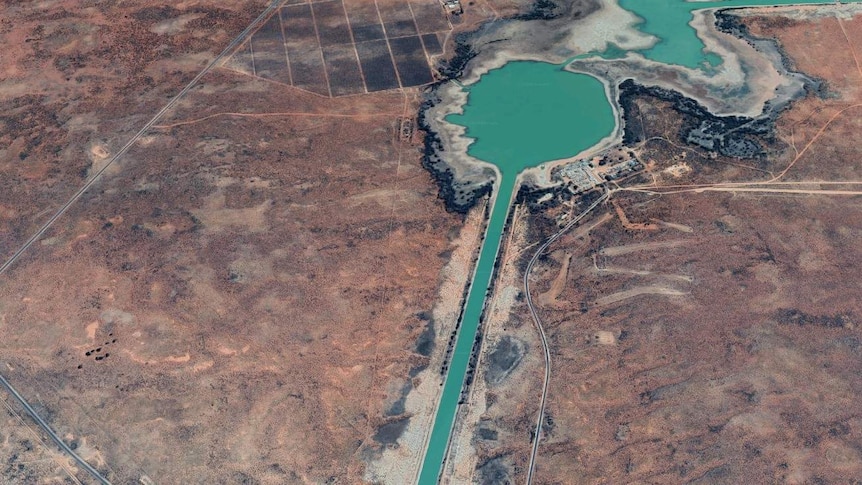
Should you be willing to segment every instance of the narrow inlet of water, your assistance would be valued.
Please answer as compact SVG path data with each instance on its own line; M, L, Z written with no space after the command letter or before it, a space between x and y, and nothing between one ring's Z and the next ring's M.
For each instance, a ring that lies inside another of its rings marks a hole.
M446 452L474 341L484 307L486 295L494 272L494 267L500 244L502 231L493 228L504 228L513 191L516 184L516 177L504 175L497 189L486 233L467 300L451 361L431 435L429 440L423 465L418 482L423 485L431 485L436 484Z

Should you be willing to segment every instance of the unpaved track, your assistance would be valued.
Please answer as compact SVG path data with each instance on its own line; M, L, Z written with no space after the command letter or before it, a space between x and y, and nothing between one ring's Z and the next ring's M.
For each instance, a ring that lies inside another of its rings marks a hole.
M631 289L618 292L599 298L594 302L594 306L603 306L619 302L628 299L643 295L683 296L687 295L688 293L670 288L659 286L639 286Z
M273 0L267 8L253 21L217 56L143 126L103 167L92 176L16 251L0 266L0 276L4 273L38 240L52 227L54 223L96 183L108 168L129 151L134 144L143 136L183 97L208 73L225 57L231 53L271 12L279 6L282 0ZM5 377L0 374L0 385L8 391L22 406L28 414L45 433L68 455L102 485L111 483L97 470L68 446Z
M538 296L537 301L538 299L540 305L545 306L549 304L554 304L561 293L564 290L568 275L570 262L572 258L572 254L566 254L563 259L562 266L548 291Z
M677 274L661 273L644 270L640 270L617 267L604 267L600 268L596 266L595 271L600 274L629 274L639 276L651 276L691 283L694 279L689 276Z
M599 250L599 254L603 256L617 256L642 251L658 249L670 249L684 245L690 242L686 240L673 240L669 241L663 241L644 243L638 243L620 246L608 247Z
M533 436L533 444L528 465L526 484L530 485L533 479L535 460L541 436L542 425L544 418L551 367L549 345L541 320L534 305L530 291L529 277L533 267L540 256L548 247L576 224L590 213L601 203L609 198L611 192L605 192L602 196L560 230L549 238L534 254L528 264L523 277L524 290L528 306L541 340L544 355L545 369L539 411Z

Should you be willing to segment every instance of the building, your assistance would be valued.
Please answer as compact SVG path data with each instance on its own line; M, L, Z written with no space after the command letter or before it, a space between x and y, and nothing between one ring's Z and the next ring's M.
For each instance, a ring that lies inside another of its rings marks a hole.
M463 13L463 10L461 5L460 0L442 0L444 7L448 13L456 15Z

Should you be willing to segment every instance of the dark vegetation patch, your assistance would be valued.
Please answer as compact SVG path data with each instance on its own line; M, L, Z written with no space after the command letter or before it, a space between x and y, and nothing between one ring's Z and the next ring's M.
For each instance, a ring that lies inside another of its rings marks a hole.
M478 358L481 347L484 334L482 327L482 323L485 316L484 311L480 318L480 324L476 332L471 352L467 370L461 392L459 404L463 404L467 402L469 397L469 390L474 380L478 362ZM493 290L489 289L487 295Z
M513 17L517 20L527 21L532 20L551 20L561 15L558 12L558 5L550 0L536 0L531 6L529 12Z
M562 18L570 20L578 19L595 11L599 8L599 4L593 0L534 0L526 12L512 17L512 20L521 21L547 21Z
M389 417L392 416L397 416L401 415L405 413L405 406L406 398L409 393L413 388L412 384L409 381L403 385L400 391L399 397L390 407L385 413L385 416Z
M437 183L439 191L438 197L444 201L447 211L465 215L476 203L480 199L491 192L492 186L490 182L479 184L466 184L455 181L452 169L443 158L444 149L439 135L431 129L426 116L427 111L440 101L432 92L421 105L417 122L420 130L424 132L424 142L422 162L424 168L430 173Z
M845 328L852 325L853 319L851 313L841 313L833 315L812 315L801 311L797 309L779 309L777 313L777 319L780 324L787 325L808 326L814 326L830 328Z
M444 80L459 78L462 74L465 67L468 62L479 54L474 49L470 41L471 37L471 33L459 33L454 36L454 52L451 58L440 63L436 68Z
M417 316L421 321L425 322L425 328L417 340L416 343L415 351L419 354L426 357L430 356L435 346L435 341L436 333L433 319L429 312L420 312Z
M498 438L498 431L490 428L482 427L478 427L476 433L479 439L487 441L496 441Z
M383 445L394 445L403 433L409 421L410 417L401 417L379 426L373 437L375 441Z
M619 102L624 118L623 145L633 145L642 141L644 130L634 102L638 97L650 97L671 103L674 110L683 115L684 121L679 137L688 143L725 156L747 159L764 159L766 152L761 139L774 140L774 120L772 116L753 118L734 116L715 116L696 101L686 97L675 91L656 87L647 87L640 85L629 79L619 85Z
M738 16L727 10L720 10L714 13L716 21L715 24L718 30L729 34L739 38L748 39L752 37L747 27Z
M503 461L503 456L490 459L479 465L476 470L479 484L484 485L509 485L513 483L510 477L508 468Z
M515 197L515 203L524 205L530 210L531 214L540 214L549 209L557 207L563 202L568 202L577 196L577 209L585 209L601 196L603 192L601 189L591 190L587 192L577 194L573 194L566 185L558 185L551 187L538 187L526 184L521 184ZM550 199L540 202L538 201L548 194L554 195Z
M487 370L485 375L487 384L496 385L503 381L518 365L521 361L525 353L526 346L523 342L510 336L506 335L495 346L488 356Z

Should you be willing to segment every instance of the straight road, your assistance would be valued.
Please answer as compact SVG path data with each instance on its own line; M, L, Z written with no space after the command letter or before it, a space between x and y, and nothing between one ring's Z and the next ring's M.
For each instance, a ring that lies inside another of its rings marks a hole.
M100 483L104 485L110 485L109 481L101 475L101 473L92 466L67 445L39 415L32 407L4 377L0 374L0 385L16 399L36 423L59 447L64 452L68 455L94 478Z
M21 255L25 252L53 226L56 221L98 181L107 169L128 152L133 145L142 137L182 98L208 73L217 66L222 59L227 56L274 10L278 7L282 0L273 0L267 8L217 56L200 72L175 96L150 119L104 166L86 181L77 192L64 203L52 216L48 221L44 224L7 260L0 267L0 276L19 259Z

